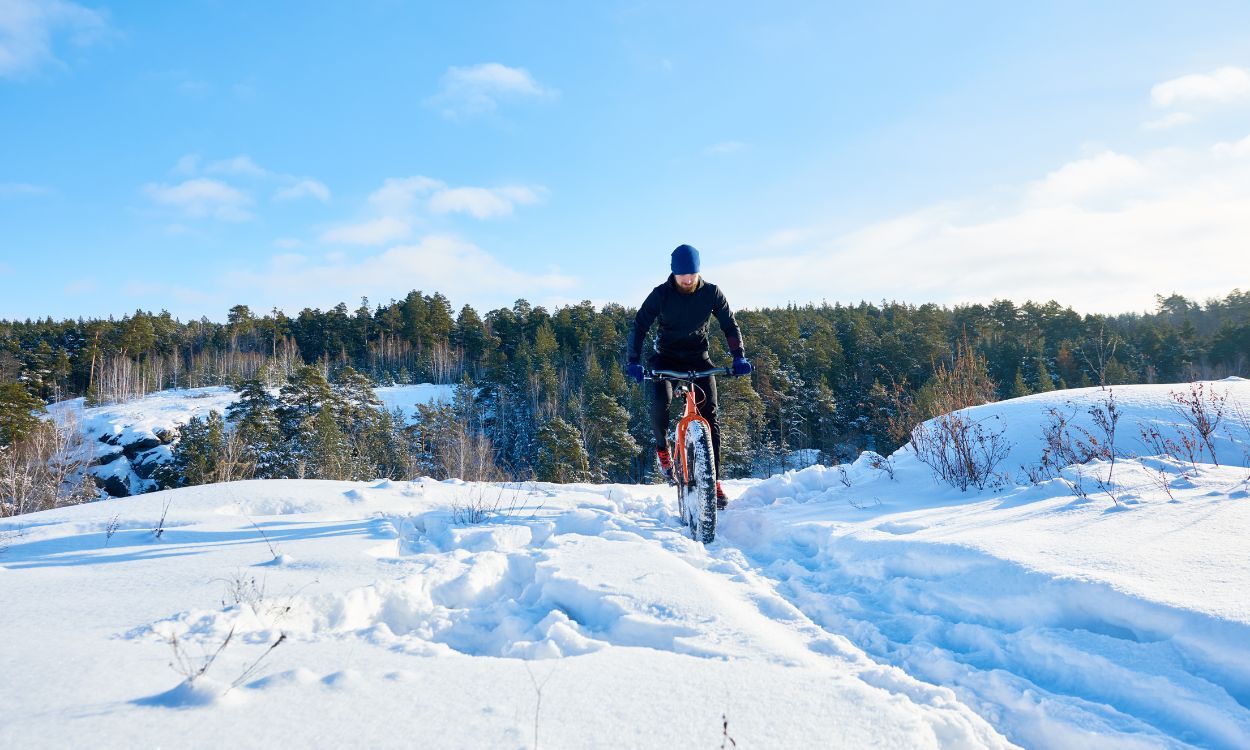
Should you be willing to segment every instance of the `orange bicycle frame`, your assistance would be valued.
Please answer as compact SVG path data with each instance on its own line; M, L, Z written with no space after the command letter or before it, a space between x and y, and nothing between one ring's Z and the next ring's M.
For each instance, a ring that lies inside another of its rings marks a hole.
M683 484L689 484L689 477L688 460L686 452L684 439L687 428L694 421L702 422L708 435L711 436L711 425L698 412L694 384L690 383L686 391L686 406L685 411L677 426L675 449L680 457Z

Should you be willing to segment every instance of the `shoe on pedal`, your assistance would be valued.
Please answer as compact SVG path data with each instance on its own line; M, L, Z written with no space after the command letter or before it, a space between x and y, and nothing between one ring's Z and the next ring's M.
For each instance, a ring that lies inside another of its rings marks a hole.
M717 509L722 510L727 507L728 499L721 485L720 481L716 481L716 495Z
M670 477L672 476L672 461L668 450L664 448L657 449L657 460L661 470L664 475Z

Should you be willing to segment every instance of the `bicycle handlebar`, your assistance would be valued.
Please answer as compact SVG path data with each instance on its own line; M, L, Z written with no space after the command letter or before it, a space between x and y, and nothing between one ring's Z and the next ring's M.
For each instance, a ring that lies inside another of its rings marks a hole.
M644 372L644 380L663 380L667 379L674 380L689 380L716 375L734 376L731 367L721 367L700 371L690 371L684 372L664 369L648 370Z

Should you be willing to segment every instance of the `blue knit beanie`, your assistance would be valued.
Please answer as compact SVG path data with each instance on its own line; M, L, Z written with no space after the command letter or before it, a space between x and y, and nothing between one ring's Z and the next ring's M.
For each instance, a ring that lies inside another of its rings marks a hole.
M700 265L699 252L694 247L684 244L677 247L672 253L671 268L673 274L677 275L694 274L699 273Z

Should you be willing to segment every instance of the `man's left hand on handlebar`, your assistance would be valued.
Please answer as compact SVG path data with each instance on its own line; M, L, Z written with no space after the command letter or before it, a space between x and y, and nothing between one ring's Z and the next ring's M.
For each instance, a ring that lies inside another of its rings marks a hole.
M749 375L753 370L753 368L749 361L744 357L736 357L733 361L732 369L734 376L742 376Z

